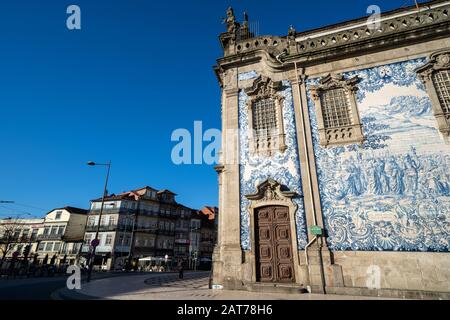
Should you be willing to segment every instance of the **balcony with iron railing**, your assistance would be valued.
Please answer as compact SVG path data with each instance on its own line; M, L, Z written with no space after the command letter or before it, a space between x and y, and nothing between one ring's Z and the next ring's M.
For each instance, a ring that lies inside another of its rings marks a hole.
M40 234L42 235L38 235L37 238L38 241L49 241L47 240L59 241L63 240L63 234Z
M111 231L116 231L117 229L117 224L109 225L100 225L100 227L97 226L99 225L95 225L91 224L93 225L87 225L86 228L86 232L96 232L98 229L100 232Z
M121 214L128 215L135 214L139 211L135 209L115 208L104 207L103 212L102 210L102 215ZM91 215L99 215L101 210L99 209L91 209L88 214Z
M105 207L103 210L102 215L109 215L113 214L126 215L133 215L137 214L139 215L148 216L171 217L175 217L178 215L176 210L167 211L167 210L164 211L160 209L151 210L145 209L133 209L115 208L111 208ZM100 209L92 209L89 211L89 215L99 215L100 213Z
M175 234L175 230L159 229L157 231L158 236L159 235L174 236Z

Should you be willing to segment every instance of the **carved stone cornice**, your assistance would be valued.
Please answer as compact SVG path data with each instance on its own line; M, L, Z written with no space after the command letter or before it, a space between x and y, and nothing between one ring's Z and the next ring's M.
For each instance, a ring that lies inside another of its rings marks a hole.
M375 28L368 23L368 16L340 24L328 26L310 31L297 33L291 28L287 36L262 36L235 42L232 46L224 48L224 57L247 56L260 52L265 52L269 58L268 60L279 68L290 68L290 62L296 61L305 66L315 65L327 61L331 61L353 56L387 50L387 49L447 37L450 31L450 2L446 1L435 0L421 6L420 11L413 6L381 14L381 24ZM279 62L283 61L286 65Z

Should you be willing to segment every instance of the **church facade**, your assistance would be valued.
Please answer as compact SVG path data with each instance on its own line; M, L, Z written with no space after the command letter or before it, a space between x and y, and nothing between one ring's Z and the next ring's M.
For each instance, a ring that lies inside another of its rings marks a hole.
M227 31L219 36L225 54L217 62L215 69L222 91L222 152L220 164L216 168L219 175L219 221L218 240L213 259L213 284L227 289L264 291L281 290L300 292L370 295L393 297L450 297L450 1L434 0L417 7L404 8L382 14L380 20L369 22L366 17L306 32L298 32L291 26L286 36L255 36L248 28L247 17L239 24L231 8L227 11Z

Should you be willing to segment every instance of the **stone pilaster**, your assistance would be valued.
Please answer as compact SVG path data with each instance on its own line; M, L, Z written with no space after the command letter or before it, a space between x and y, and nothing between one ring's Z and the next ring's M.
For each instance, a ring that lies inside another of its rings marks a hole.
M222 163L220 167L220 206L219 210L220 214L218 247L216 251L214 269L214 283L223 285L227 289L238 289L242 282L241 277L242 253L240 242L240 205L239 170L239 124L238 113L239 103L238 98L239 94L237 70L230 69L224 72L224 78L222 118Z

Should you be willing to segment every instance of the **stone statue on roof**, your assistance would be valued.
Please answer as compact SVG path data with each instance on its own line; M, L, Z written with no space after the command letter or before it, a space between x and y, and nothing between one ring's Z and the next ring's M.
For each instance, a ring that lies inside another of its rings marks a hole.
M239 25L236 21L232 7L229 7L227 10L227 17L223 19L223 23L226 23L227 25L227 32L231 34L235 34Z

